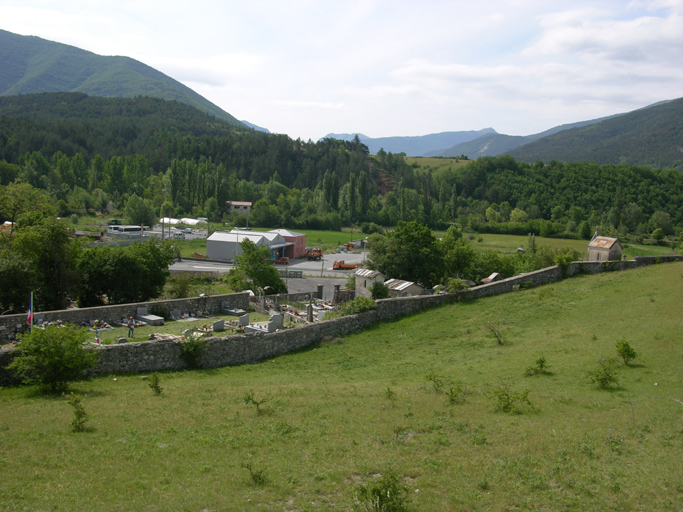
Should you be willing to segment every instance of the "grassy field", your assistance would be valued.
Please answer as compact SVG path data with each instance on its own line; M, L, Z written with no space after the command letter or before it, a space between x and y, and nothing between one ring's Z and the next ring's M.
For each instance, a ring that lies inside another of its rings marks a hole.
M475 248L495 250L500 252L513 253L520 247L525 248L527 241L527 236L491 234L472 234L466 233L465 236ZM627 259L631 259L635 256L650 255L661 255L672 254L677 252L667 247L652 245L646 245L627 242L623 242L624 248L623 253L626 255ZM585 257L587 250L588 241L584 240L553 238L544 238L539 236L535 238L537 245L547 245L554 249L569 247L576 250Z
M372 328L366 332L329 341L313 349L248 366L161 374L159 397L138 375L109 376L73 385L90 417L86 433L70 433L73 411L62 397L42 397L30 388L0 388L0 510L148 510L152 511L285 510L352 510L359 485L370 485L381 474L394 471L407 489L412 511L458 510L674 511L683 508L683 393L681 318L683 263L591 276L583 276L534 289L435 309ZM619 387L601 391L587 377L602 356L614 356L616 340L627 339L639 356L618 372ZM498 413L493 395L507 390L516 394L527 390L532 407L520 405L521 414ZM545 356L551 373L525 378L524 371ZM499 346L489 327L495 327L504 342ZM245 395L263 404L245 403Z
M406 163L409 165L415 166L424 171L429 171L432 175L437 176L448 170L455 170L456 168L468 165L470 161L457 158L417 157L405 157Z

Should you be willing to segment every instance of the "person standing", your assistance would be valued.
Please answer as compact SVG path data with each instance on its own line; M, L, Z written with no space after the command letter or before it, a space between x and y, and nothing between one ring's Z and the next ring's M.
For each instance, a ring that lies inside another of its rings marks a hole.
M129 318L128 325L129 330L128 333L128 337L134 337L134 333L135 323L132 316Z

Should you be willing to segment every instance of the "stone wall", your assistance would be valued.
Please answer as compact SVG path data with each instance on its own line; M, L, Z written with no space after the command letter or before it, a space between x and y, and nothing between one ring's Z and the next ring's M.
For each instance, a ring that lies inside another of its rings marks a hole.
M377 301L376 309L365 313L343 317L267 334L251 334L208 338L204 346L201 362L202 366L209 368L253 363L312 346L322 340L362 330L376 323L452 302L461 297L481 298L511 291L517 286L526 288L559 281L566 277L582 273L596 274L601 272L625 270L662 262L683 261L682 256L666 256L662 257L638 257L633 261L610 262L573 262L566 269L556 266L475 287L461 293L384 299ZM148 372L185 369L186 365L181 356L181 341L158 341L91 347L100 353L102 359L93 374ZM0 354L0 385L6 385L16 381L4 368L13 358L13 351L3 350ZM220 307L220 300L234 300L239 307L246 308L248 301L248 294L237 294L232 296L210 297L212 307ZM174 301L162 301L166 307L176 308L178 303Z
M220 311L221 303L225 300L231 307L249 310L249 294L245 293L220 295L172 300L164 300L148 302L63 310L43 312L37 312L36 316L47 321L59 321L77 324L97 319L110 323L136 315L137 307L146 307L150 313L156 312L162 316L169 317L172 310L178 310L185 312L206 311L213 314ZM26 326L26 313L23 314L0 316L0 326L4 326L9 330L14 330L16 325Z

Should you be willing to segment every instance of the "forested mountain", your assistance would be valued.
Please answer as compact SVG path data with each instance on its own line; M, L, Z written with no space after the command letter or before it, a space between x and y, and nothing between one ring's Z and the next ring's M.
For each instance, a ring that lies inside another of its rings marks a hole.
M657 227L669 236L677 232L676 226L683 227L683 173L675 170L659 170L623 164L602 166L584 163L529 164L504 156L442 166L439 172L420 168L419 163L408 165L403 155L379 150L374 157L360 140L324 139L315 143L234 127L183 104L150 98L93 98L77 93L47 93L0 98L0 191L17 179L49 193L61 217L93 210L104 211L108 204L123 209L134 196L145 201L157 215L200 215L234 224L240 220L227 213L226 200L253 201L250 224L257 226L320 229L337 229L350 223L395 226L399 220L418 222L442 229L454 222L462 228L524 234L589 236L598 225L603 233L649 233ZM11 217L0 203L0 221Z
M609 116L604 118L574 123L561 125L539 133L526 136L514 136L496 133L486 134L473 140L457 144L444 151L442 150L424 156L434 156L455 157L464 155L471 159L475 159L484 156L497 156L510 152L511 150L561 131L579 127L591 125L616 116Z
M476 139L482 136L497 133L491 127L476 131L467 131L445 132L420 136L402 136L373 138L360 134L329 134L324 137L351 141L357 136L362 143L368 146L370 153L375 154L382 149L387 152L396 153L404 153L408 156L429 156L448 147Z
M34 36L23 36L0 30L0 96L49 92L79 92L94 96L107 97L126 97L147 96L182 102L237 126L242 125L237 119L181 83L158 71L136 60L121 56L101 56L72 46L50 41Z
M584 127L563 131L508 152L515 158L530 162L540 161L593 162L604 164L629 163L657 168L672 168L683 169L683 98L639 110Z

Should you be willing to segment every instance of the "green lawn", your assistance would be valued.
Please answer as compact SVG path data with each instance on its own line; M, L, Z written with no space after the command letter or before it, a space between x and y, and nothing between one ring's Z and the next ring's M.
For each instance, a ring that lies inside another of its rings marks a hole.
M407 488L413 511L458 510L669 511L683 508L683 389L681 323L683 263L677 263L571 279L538 288L435 309L381 325L358 334L328 341L315 348L253 365L161 374L162 395L156 396L138 375L107 376L71 386L84 396L83 405L89 415L88 432L70 433L73 411L62 397L42 397L31 388L0 388L0 510L216 511L221 510L351 510L359 485L375 481L378 475L393 470ZM614 356L616 340L626 339L639 355L618 373L619 387L601 391L587 377L602 356ZM493 391L528 392L532 408L522 405L520 414L496 413ZM545 356L551 374L525 378L524 370ZM504 342L499 346L489 327L497 328ZM245 403L245 394L263 405Z

